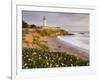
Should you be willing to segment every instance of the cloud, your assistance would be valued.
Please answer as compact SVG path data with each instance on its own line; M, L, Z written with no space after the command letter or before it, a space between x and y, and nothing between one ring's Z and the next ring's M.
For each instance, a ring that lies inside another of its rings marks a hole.
M38 12L34 11L24 11L22 12L23 18L23 20L27 22L28 24L32 24L41 25L43 24L43 16L46 16L48 26L58 26L63 27L67 26L69 29L74 30L83 30L81 29L85 30L89 30L89 14L83 13L68 13L54 12L42 12L36 11Z

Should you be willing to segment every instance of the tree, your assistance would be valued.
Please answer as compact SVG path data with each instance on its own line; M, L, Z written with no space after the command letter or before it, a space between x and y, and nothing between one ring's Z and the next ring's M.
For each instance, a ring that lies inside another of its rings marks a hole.
M23 28L27 28L28 26L28 24L24 21L22 21L22 26Z
M38 27L34 24L30 25L31 28L35 28Z

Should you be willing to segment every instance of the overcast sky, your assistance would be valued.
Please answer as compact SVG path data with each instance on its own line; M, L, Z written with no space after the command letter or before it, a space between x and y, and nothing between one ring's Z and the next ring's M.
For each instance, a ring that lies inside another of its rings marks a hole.
M65 28L71 31L89 31L89 14L85 13L66 13L52 12L42 12L28 11L24 11L22 12L23 20L29 24L32 24L41 25L39 26L43 25L43 16L46 16L47 24L49 26L55 26Z

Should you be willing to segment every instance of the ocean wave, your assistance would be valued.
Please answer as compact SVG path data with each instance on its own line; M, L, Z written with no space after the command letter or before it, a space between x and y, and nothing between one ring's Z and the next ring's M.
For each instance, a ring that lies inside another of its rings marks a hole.
M66 43L70 43L72 45L80 48L85 50L89 51L89 38L88 37L84 37L74 36L58 36L57 38L62 41L66 44Z

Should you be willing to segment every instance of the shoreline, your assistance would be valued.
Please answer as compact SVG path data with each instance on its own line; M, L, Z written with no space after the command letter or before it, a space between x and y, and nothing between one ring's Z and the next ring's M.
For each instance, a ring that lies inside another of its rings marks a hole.
M89 53L89 49L88 46L84 45L83 46L80 46L81 44L79 45L80 44L74 41L70 41L70 40L65 40L62 38L63 36L57 36L57 37L63 44L69 44L72 45L74 47L78 48L79 49L88 54ZM70 39L70 38L69 38ZM74 42L74 43L73 42ZM76 44L77 43L77 44ZM78 45L77 45L78 44ZM66 46L66 45L65 46Z
M51 49L49 50L57 51L61 51L69 53L68 54L76 56L81 58L85 60L88 60L89 62L89 54L87 52L83 51L78 47L74 46L71 44L66 42L66 43L56 37L47 37L47 42L45 44Z

